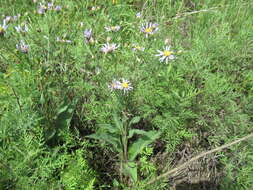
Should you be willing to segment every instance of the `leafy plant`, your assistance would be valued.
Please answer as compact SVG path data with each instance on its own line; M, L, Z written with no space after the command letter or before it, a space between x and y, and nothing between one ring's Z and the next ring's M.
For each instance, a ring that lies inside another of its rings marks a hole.
M140 117L136 116L129 120L126 116L121 119L115 114L113 116L114 125L108 124L100 125L101 127L96 133L88 136L88 137L93 138L98 140L102 140L113 147L113 150L119 154L120 170L120 178L121 182L128 183L128 179L123 177L130 177L133 183L138 181L136 158L141 152L144 148L155 140L159 137L160 133L156 131L146 131L138 129L133 129L132 126L140 121ZM132 140L135 135L139 135L136 140Z

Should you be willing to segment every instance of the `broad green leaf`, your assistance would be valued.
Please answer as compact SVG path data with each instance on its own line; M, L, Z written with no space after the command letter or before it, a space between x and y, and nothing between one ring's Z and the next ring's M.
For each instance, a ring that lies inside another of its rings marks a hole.
M109 144L113 145L114 147L117 152L121 152L122 151L121 148L121 142L119 140L120 138L115 137L109 134L104 133L102 134L96 134L88 135L87 137L99 140L102 140Z
M120 132L118 128L112 125L108 124L100 124L99 127L100 127L107 130L111 133L115 134L119 134Z
M129 127L130 126L139 122L141 118L142 117L136 116L134 117L133 117L129 123Z
M144 148L151 143L156 139L159 137L160 133L156 131L148 131L150 132L146 132L146 134L142 136L135 142L131 145L128 152L128 156L130 161L134 161L134 160L136 157L143 149Z
M129 132L128 139L132 138L134 134L145 135L147 135L147 132L143 130L135 129L131 129Z
M132 181L136 182L137 180L137 166L135 162L128 162L123 165L123 170L124 174L131 177Z
M113 114L113 119L116 126L120 131L123 129L123 124L121 120L120 122L120 120L116 114Z

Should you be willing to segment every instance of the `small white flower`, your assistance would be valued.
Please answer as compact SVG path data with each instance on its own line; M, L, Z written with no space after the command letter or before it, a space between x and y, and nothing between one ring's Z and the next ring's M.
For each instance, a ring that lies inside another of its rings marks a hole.
M156 32L158 31L158 25L157 23L153 23L149 22L151 23L142 24L140 29L142 33L143 32L144 33L146 38L150 35L152 35Z
M85 43L93 43L94 41L93 37L92 36L92 29L86 29L83 33L85 39Z
M3 24L1 25L0 23L0 35L3 35L6 31L8 27L7 23L6 25L6 20L3 20Z
M28 27L25 23L23 26L19 25L15 27L16 31L19 33L24 33L28 32Z
M50 10L52 10L54 6L53 2L49 2L47 5L47 9Z
M123 78L121 80L120 86L122 87L118 89L123 90L124 93L128 93L126 92L133 90L133 88L130 82L130 81L127 80Z
M58 6L55 6L54 10L57 11L61 11L62 7L60 5L56 5Z
M4 20L5 20L6 23L9 23L12 19L12 17L10 16L6 16Z
M108 87L111 91L121 89L122 87L121 86L121 82L117 80L114 79L108 86Z
M163 51L157 50L159 54L154 55L160 57L160 62L164 62L165 60L166 64L169 60L174 60L175 58L174 52L170 50L171 47L170 46L166 46L164 50Z
M23 53L28 53L29 51L29 45L25 44L26 43L22 40L18 43L20 44L16 44L16 48Z
M119 31L121 27L118 25L114 26L111 26L107 27L106 25L105 30L108 32L112 32L110 31L115 32Z
M141 12L138 12L136 15L137 18L141 18L142 14L141 16Z
M134 44L132 50L135 51L144 51L145 49L145 48L140 46L136 44Z
M104 43L101 49L102 52L106 54L110 52L112 52L116 50L116 49L120 46L115 44L115 43L110 44L108 43L105 44Z
M40 3L37 11L39 15L40 14L44 14L46 12L47 8L46 6L41 3Z

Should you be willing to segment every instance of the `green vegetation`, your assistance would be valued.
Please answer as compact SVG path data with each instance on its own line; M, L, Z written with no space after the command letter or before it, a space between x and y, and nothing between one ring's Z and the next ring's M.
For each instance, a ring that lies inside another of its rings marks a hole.
M0 8L0 178L0 189L26 190L63 189L69 190L118 189L132 190L191 189L246 190L253 189L253 139L241 143L200 159L180 172L149 185L146 184L155 177L185 162L199 153L220 146L251 133L253 123L253 3L249 0L113 0L55 0L52 4L42 0L24 0L20 1L2 0Z

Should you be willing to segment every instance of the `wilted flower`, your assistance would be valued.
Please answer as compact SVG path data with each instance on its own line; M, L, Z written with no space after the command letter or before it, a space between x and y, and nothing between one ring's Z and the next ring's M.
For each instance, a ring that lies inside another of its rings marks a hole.
M92 36L92 29L86 29L83 33L85 40L86 43L93 43L94 41L93 37Z
M6 20L3 20L3 24L1 25L0 26L0 35L3 35L6 31L8 27L7 23L6 25Z
M123 90L124 93L126 93L131 90L133 90L133 88L130 82L130 81L127 80L123 78L121 80L120 86L121 86L120 90Z
M152 22L144 24L141 25L141 30L140 28L141 32L143 32L147 38L149 35L153 35L154 33L158 31L158 24L156 23L150 23Z
M145 48L140 46L136 44L134 44L132 50L135 51L144 51L145 49Z
M114 79L108 86L108 87L111 91L121 89L121 82L117 80Z
M160 59L160 62L164 62L165 61L166 63L170 60L176 59L175 58L174 52L170 50L171 47L170 46L166 46L165 48L166 49L162 51L158 50L156 50L160 53L154 56L158 56L160 57L159 61Z
M19 25L15 27L15 28L18 33L22 32L20 33L24 33L28 32L28 27L25 23L23 26Z
M112 52L116 50L116 49L120 46L115 44L115 43L110 44L108 43L105 44L104 43L101 49L102 52L106 54L110 52Z
M26 43L22 40L18 43L20 44L16 44L16 48L23 53L28 53L29 49L29 45L25 44Z
M110 31L115 32L116 32L120 30L121 27L118 25L114 26L105 27L105 30L108 32L112 32Z

